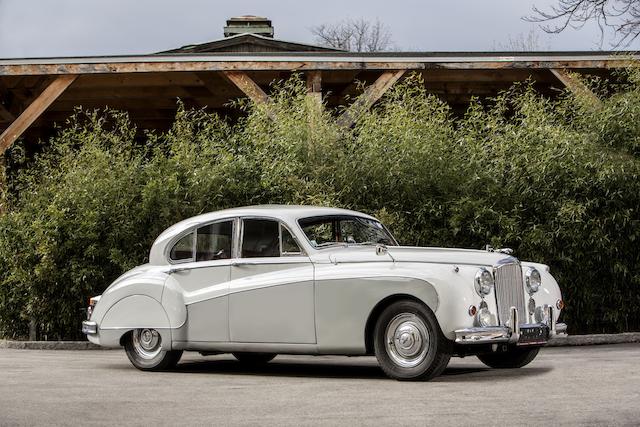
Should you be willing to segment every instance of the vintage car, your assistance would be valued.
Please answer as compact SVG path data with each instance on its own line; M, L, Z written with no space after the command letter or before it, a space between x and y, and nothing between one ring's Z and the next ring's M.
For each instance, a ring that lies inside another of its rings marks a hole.
M123 274L99 296L90 299L89 316L82 329L91 342L107 347L123 346L133 366L143 370L160 370L175 366L184 351L196 351L205 354L231 353L242 363L266 363L279 354L340 355L375 355L385 373L394 379L432 379L444 370L451 356L476 355L486 365L497 368L518 368L530 363L552 336L565 332L566 325L556 322L564 305L558 285L545 265L519 261L506 250L477 250L411 247L400 246L382 223L372 216L349 210L321 207L268 205L225 210L200 215L175 224L159 236L150 250L148 263Z

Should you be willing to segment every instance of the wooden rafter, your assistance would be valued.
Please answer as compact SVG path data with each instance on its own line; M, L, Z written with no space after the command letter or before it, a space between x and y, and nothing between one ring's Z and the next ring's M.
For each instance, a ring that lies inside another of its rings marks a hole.
M245 95L258 104L266 104L270 102L269 96L260 88L258 84L245 73L238 71L230 71L222 73L226 77L240 89Z
M366 111L377 101L383 96L386 91L390 88L405 74L406 70L401 70L384 72L375 82L366 88L363 94L358 97L338 119L338 124L345 127L351 127L358 119Z
M601 100L580 80L576 78L570 73L563 69L553 69L549 69L552 73L561 83L575 94L579 96L582 96L594 102L597 106L601 105Z
M258 105L266 107L266 112L269 117L274 120L276 119L275 113L270 109L271 100L267 94L261 89L259 85L244 72L236 71L227 71L223 73L225 77L238 87L243 93Z
M0 155L2 155L41 115L73 82L78 77L75 75L64 75L58 77L47 86L31 103L11 124L0 136Z

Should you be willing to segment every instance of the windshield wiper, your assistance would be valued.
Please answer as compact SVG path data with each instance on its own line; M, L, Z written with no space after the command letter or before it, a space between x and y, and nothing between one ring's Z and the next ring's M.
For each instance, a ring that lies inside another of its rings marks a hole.
M315 247L318 248L333 246L347 246L349 245L343 242L323 242L325 243L317 244L316 243Z

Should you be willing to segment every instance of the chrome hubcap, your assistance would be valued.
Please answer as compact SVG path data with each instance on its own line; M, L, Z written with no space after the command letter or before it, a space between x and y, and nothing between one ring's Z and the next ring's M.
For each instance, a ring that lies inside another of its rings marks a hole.
M414 314L408 313L402 313L393 318L386 329L386 349L388 354L397 365L408 368L418 366L425 358L429 349L429 334L426 326L422 319Z
M152 329L138 329L133 331L133 346L137 354L146 359L152 359L158 355L161 351L161 338L157 331Z

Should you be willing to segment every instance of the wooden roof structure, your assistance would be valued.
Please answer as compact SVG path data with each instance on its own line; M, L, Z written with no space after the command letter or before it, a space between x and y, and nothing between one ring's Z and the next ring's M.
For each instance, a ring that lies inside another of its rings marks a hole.
M0 155L21 136L33 137L48 136L55 123L63 122L78 106L91 109L108 107L129 111L132 121L142 128L167 128L173 120L179 98L189 107L198 107L228 113L228 101L246 96L260 103L269 103L269 87L272 82L300 73L306 77L310 95L323 100L329 108L351 104L339 120L343 125L350 126L357 120L360 112L374 104L389 88L411 71L422 75L426 89L458 108L463 108L473 96L494 96L514 83L531 79L539 91L552 96L565 86L577 90L587 90L570 72L607 76L614 68L626 66L630 59L638 59L637 55L608 52L454 52L414 52L357 53L328 50L302 51L300 47L290 46L295 51L230 51L229 39L195 49L187 48L156 54L127 56L19 59L0 60ZM258 35L239 35L230 42L237 46L250 40L264 42ZM365 91L357 97L363 84Z

